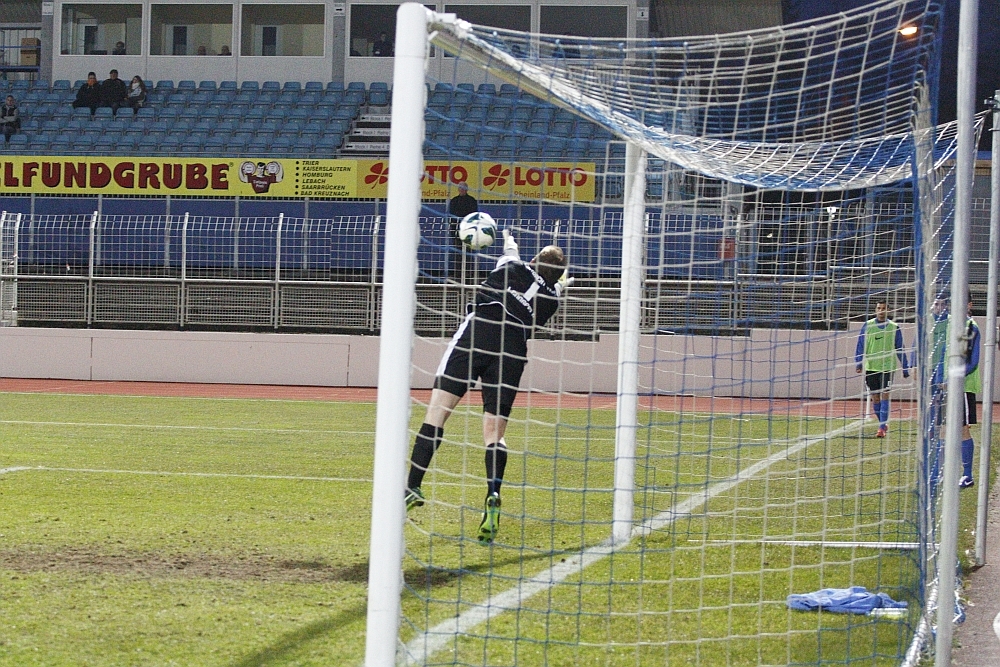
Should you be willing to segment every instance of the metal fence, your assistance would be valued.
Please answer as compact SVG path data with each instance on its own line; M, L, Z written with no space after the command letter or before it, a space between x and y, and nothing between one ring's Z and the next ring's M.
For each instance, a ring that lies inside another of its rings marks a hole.
M48 216L0 213L0 289L4 325L281 330L377 333L381 316L381 270L383 265L384 225L378 215L322 219L279 217L247 218L191 216L103 216L97 214ZM897 320L914 316L914 277L911 253L892 249L898 240L878 238L880 232L862 224L849 234L841 229L829 240L830 220L812 220L781 247L759 242L760 229L745 237L715 214L649 217L646 251L648 269L642 327L647 331L726 333L757 327L840 328L871 313L876 299L887 298ZM621 212L606 211L595 220L501 220L500 226L514 229L525 258L556 240L566 249L577 284L543 335L585 337L618 329ZM499 243L480 254L465 252L455 246L452 223L439 217L421 219L416 325L424 335L450 335L500 251ZM728 234L740 241L731 257L719 251ZM781 266L794 266L794 271L778 272Z

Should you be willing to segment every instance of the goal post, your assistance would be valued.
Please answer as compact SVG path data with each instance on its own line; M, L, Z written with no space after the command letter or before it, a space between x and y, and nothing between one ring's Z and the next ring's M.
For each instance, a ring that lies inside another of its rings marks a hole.
M929 0L888 0L810 23L684 40L597 39L500 30L404 3L397 20L375 459L366 664L733 664L913 664L931 650L944 512L940 479L943 429L936 416L934 295L952 287L957 125L933 126L941 8ZM406 513L403 498L411 445L427 437L420 419L452 336L474 313L479 285L502 254L501 242L475 252L455 246L450 203L462 184L530 259L550 243L562 247L574 280L551 320L534 328L503 441L505 462L494 540L477 540L494 443L485 438L478 387L457 403L433 447L422 488L424 504ZM797 594L853 586L909 604L884 617L799 612ZM891 384L868 392L865 337L879 303L886 303L904 343L884 350Z

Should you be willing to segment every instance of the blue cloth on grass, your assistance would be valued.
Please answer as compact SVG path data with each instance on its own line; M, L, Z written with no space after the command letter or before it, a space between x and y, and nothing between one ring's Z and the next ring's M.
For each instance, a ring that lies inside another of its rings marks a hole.
M895 601L885 593L873 593L861 586L856 586L845 589L825 589L810 593L788 595L787 604L790 609L809 611L819 609L829 612L840 613L865 614L876 608L883 608L906 609L909 603L903 601Z

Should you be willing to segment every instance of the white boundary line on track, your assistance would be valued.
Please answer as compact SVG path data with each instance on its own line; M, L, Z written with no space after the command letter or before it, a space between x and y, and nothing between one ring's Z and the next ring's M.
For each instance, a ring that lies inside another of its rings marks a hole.
M839 436L863 427L865 420L858 420L821 435L797 439L784 449L750 466L727 479L688 497L673 508L654 516L633 529L629 543L612 545L609 539L574 556L567 556L564 561L554 565L531 578L520 582L516 587L495 595L455 617L442 622L414 638L404 646L397 662L407 666L424 665L431 656L448 645L456 637L506 612L519 609L525 601L536 594L549 590L569 577L602 560L621 548L628 546L636 537L645 536L691 514L717 496L750 479L779 461L785 460L813 444Z
M206 425L138 424L111 423L71 422L41 421L17 420L0 420L0 424L15 425L91 427L155 429L195 430L282 433L309 433L332 434L367 435L374 436L374 431L349 431L306 429L259 428L249 427L227 427Z
M0 474L21 471L60 472L99 474L143 475L148 476L176 476L222 478L236 478L274 480L309 481L335 482L342 483L371 483L372 479L310 476L246 474L199 472L167 471L153 471L60 467L38 466L19 466L0 469Z
M787 540L765 539L742 539L740 540L709 540L708 543L719 544L761 544L783 546L819 547L836 548L867 548L883 550L918 550L921 544L913 542L875 541L877 542L857 541L817 540ZM689 540L689 542L704 542L699 540Z

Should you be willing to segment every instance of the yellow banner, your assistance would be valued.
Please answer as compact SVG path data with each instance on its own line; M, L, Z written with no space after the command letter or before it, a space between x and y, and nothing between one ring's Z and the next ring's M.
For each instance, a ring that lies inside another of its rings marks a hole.
M163 195L266 197L291 198L386 198L389 171L388 160L329 160L252 158L117 158L90 156L19 156L0 158L0 194ZM456 196L458 183L467 183L471 194L479 199L500 201L520 198L588 202L595 199L594 163L552 162L548 163L454 162L427 160L422 186L424 198L445 199Z
M534 162L454 161L425 159L422 183L422 196L426 199L448 199L458 194L457 185L462 182L468 186L470 194L483 201L505 201L513 199L542 199L561 201L592 202L595 198L595 163L559 162ZM358 197L386 198L389 167L387 160L358 160Z

